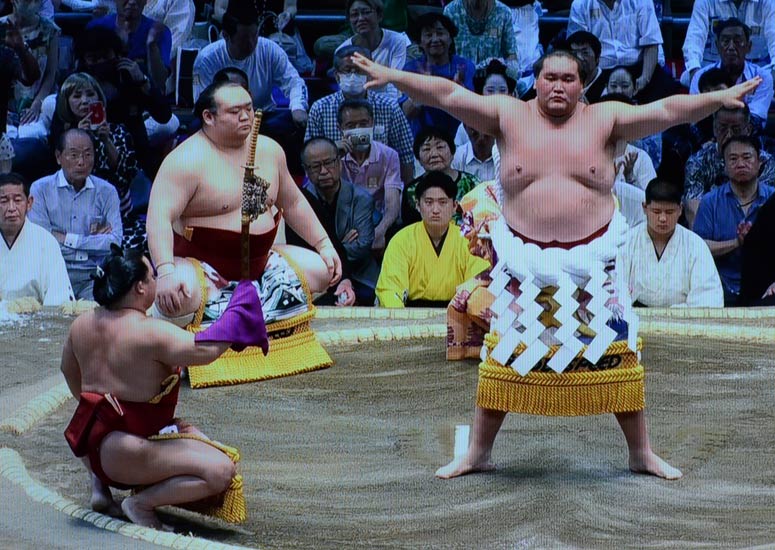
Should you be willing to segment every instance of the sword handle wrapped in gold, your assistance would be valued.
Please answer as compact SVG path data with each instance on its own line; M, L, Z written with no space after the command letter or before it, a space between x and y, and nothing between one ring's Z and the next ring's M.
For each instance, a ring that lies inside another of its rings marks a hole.
M250 143L247 162L244 172L241 211L241 276L243 280L250 278L250 223L257 218L259 214L254 203L254 196L257 184L257 179L255 175L255 159L257 143L262 117L262 111L256 109Z

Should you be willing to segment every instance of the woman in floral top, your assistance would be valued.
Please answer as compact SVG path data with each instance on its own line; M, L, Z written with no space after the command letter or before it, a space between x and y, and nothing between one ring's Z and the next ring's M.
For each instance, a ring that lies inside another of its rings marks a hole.
M451 168L451 163L456 149L452 136L444 130L430 127L422 129L415 139L413 148L415 156L425 171L442 171L454 180L458 190L456 198L458 202L471 190L480 183L479 178L472 174ZM415 187L424 176L420 176L410 182L405 188L402 199L402 207L401 214L403 227L421 220L419 212L416 207ZM458 225L461 221L460 214L456 213L453 219Z
M140 243L134 242L137 231L144 231L132 215L133 206L130 192L131 184L137 173L138 169L136 154L129 131L121 124L112 124L104 120L98 125L91 124L90 115L90 106L96 102L102 102L104 109L105 101L104 92L95 79L86 73L74 73L64 81L57 96L54 116L52 117L49 138L53 148L62 132L73 127L84 129L92 135L95 147L95 158L93 174L113 184L118 193L125 236L125 246L130 242L134 247Z
M0 25L14 24L20 31L23 39L39 63L41 78L28 86L16 80L9 102L9 123L15 126L36 121L39 116L43 99L54 91L55 78L59 60L59 39L60 29L53 21L39 15L42 0L13 0L13 11L10 15L0 18Z

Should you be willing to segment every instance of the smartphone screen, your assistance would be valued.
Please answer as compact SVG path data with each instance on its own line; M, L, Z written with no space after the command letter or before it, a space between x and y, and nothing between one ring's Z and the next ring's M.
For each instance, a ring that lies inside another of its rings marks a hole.
M93 129L99 126L104 122L105 118L105 114L104 107L102 102L97 101L91 104L89 108L89 120L91 125Z

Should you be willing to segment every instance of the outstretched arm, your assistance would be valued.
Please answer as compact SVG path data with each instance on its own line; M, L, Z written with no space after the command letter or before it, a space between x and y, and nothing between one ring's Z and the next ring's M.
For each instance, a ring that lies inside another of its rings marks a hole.
M616 102L608 102L601 105L602 108L611 109L614 117L611 140L623 140L630 141L661 132L673 126L684 123L694 123L710 115L722 107L733 108L741 108L745 106L744 97L753 92L762 80L759 76L728 89L694 95L674 95L661 100L641 106L633 106Z
M503 98L496 96L481 96L470 91L450 80L443 78L412 73L383 66L356 53L352 56L353 61L370 79L365 88L379 88L389 83L393 84L412 98L425 105L443 109L466 124L485 134L496 136L500 136L499 105Z

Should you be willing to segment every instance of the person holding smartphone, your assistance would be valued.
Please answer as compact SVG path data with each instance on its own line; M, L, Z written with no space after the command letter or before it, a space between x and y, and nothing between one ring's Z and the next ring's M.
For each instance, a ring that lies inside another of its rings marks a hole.
M93 174L108 181L116 188L120 201L120 208L124 231L124 244L129 247L144 246L145 235L144 224L132 213L133 207L130 191L131 183L138 171L137 157L132 138L125 125L109 123L106 118L107 113L105 109L106 99L103 91L98 82L91 76L85 73L74 73L63 82L56 100L55 112L51 120L49 135L51 147L55 148L61 134L71 128L80 128L92 136L94 143L94 165Z

